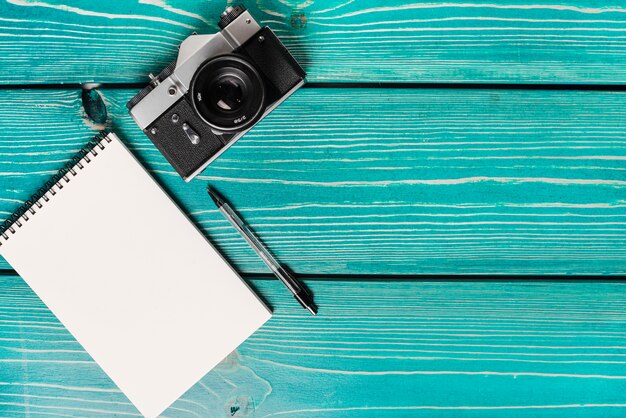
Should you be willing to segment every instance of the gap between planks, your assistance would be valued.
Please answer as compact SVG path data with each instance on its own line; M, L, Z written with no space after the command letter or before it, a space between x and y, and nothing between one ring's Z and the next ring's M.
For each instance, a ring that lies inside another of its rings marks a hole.
M626 84L519 84L497 83L434 83L370 82L347 82L337 83L311 82L306 84L301 88L322 88L337 89L348 88L371 89L444 89L467 90L523 90L546 91L595 91L618 92L626 91ZM18 90L22 89L41 90L80 89L134 89L141 90L149 83L145 83L90 83L80 84L76 83L64 84L59 83L41 84L0 84L0 90Z
M507 282L552 283L556 282L565 283L622 283L626 286L626 276L579 275L575 276L567 276L549 275L545 276L525 275L469 275L465 274L453 275L421 275L399 274L305 274L297 274L297 278L313 281L372 282L391 282L395 281L402 282L487 282L500 283ZM240 276L247 280L277 280L276 275L260 272L248 272L244 273L238 272ZM0 276L16 276L17 272L11 269L0 269Z

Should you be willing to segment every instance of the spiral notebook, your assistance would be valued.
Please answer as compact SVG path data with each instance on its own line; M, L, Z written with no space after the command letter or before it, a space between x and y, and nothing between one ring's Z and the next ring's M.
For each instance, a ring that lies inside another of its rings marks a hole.
M114 134L98 137L39 192L5 223L0 233L0 252L144 416L153 417L158 415L270 318L270 312L266 307L157 184Z

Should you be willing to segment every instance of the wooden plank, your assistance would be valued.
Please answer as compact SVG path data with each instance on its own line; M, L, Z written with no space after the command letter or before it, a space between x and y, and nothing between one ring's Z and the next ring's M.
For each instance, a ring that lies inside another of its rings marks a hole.
M309 282L321 310L317 318L307 315L276 280L252 280L252 284L274 308L274 317L165 413L165 417L279 416L298 417L359 417L424 416L453 417L463 413L471 416L549 417L565 415L575 417L623 417L626 413L626 295L623 282L385 282L321 281ZM0 275L0 416L44 415L75 416L134 415L138 413L19 277Z
M626 274L626 169L626 111L621 104L625 95L611 92L370 89L304 89L277 109L191 183L183 183L127 114L124 104L134 92L123 90L103 90L112 126L242 272L267 272L257 257L212 207L204 189L209 181L230 200L278 256L300 274ZM0 91L0 213L6 218L85 142L94 128L82 118L79 91L33 90Z
M411 2L404 0L375 0L320 2L304 2L270 0L245 4L262 23L272 26L306 68L311 82L473 82L534 83L622 83L626 81L625 41L626 19L622 2L615 1L599 3L594 0L568 0L560 3L523 0L474 3L456 0L447 2ZM148 72L156 73L176 57L178 43L193 32L212 33L216 31L216 21L227 2L208 2L204 0L128 1L95 2L86 0L69 0L60 4L50 1L0 0L0 84L102 82L145 82Z

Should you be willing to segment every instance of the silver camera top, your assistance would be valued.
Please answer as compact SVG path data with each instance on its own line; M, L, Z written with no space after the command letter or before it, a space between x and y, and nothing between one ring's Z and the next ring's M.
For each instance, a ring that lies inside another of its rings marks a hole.
M229 53L243 44L258 32L261 28L247 10L240 14L218 33L207 35L191 35L182 42L173 72L163 80L152 78L152 83L154 87L146 96L130 109L130 114L142 130L146 129L153 122L186 94L190 87L191 80L199 67L209 58L219 55ZM222 18L234 10L231 6L222 14Z

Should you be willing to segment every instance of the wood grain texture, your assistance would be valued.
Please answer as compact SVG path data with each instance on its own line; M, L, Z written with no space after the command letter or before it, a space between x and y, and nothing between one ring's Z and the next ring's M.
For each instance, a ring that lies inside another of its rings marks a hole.
M481 82L528 83L624 83L626 79L626 10L622 2L599 2L595 0L573 0L533 2L528 0L481 2L452 1L446 2L411 2L404 0L319 1L259 0L243 2L259 20L273 28L307 70L309 81L370 82ZM211 34L216 31L216 21L227 2L198 0L161 0L96 2L85 0L52 1L0 0L0 84L102 82L144 82L149 72L156 73L175 58L180 41L195 31Z
M102 90L113 128L242 272L267 272L259 259L213 207L205 191L208 181L225 195L283 262L303 274L624 274L626 250L626 113L623 93L450 90L303 89L277 109L191 183L184 183L128 116L124 104L134 91ZM96 129L83 118L79 91L15 90L0 93L0 215L5 219L79 149Z
M623 283L611 282L564 283L560 282L396 282L310 281L321 311L318 317L308 316L276 280L252 280L252 284L274 308L274 317L164 413L163 417L405 417L493 417L623 417L626 413L626 295ZM136 410L18 276L0 276L0 416L136 416Z

